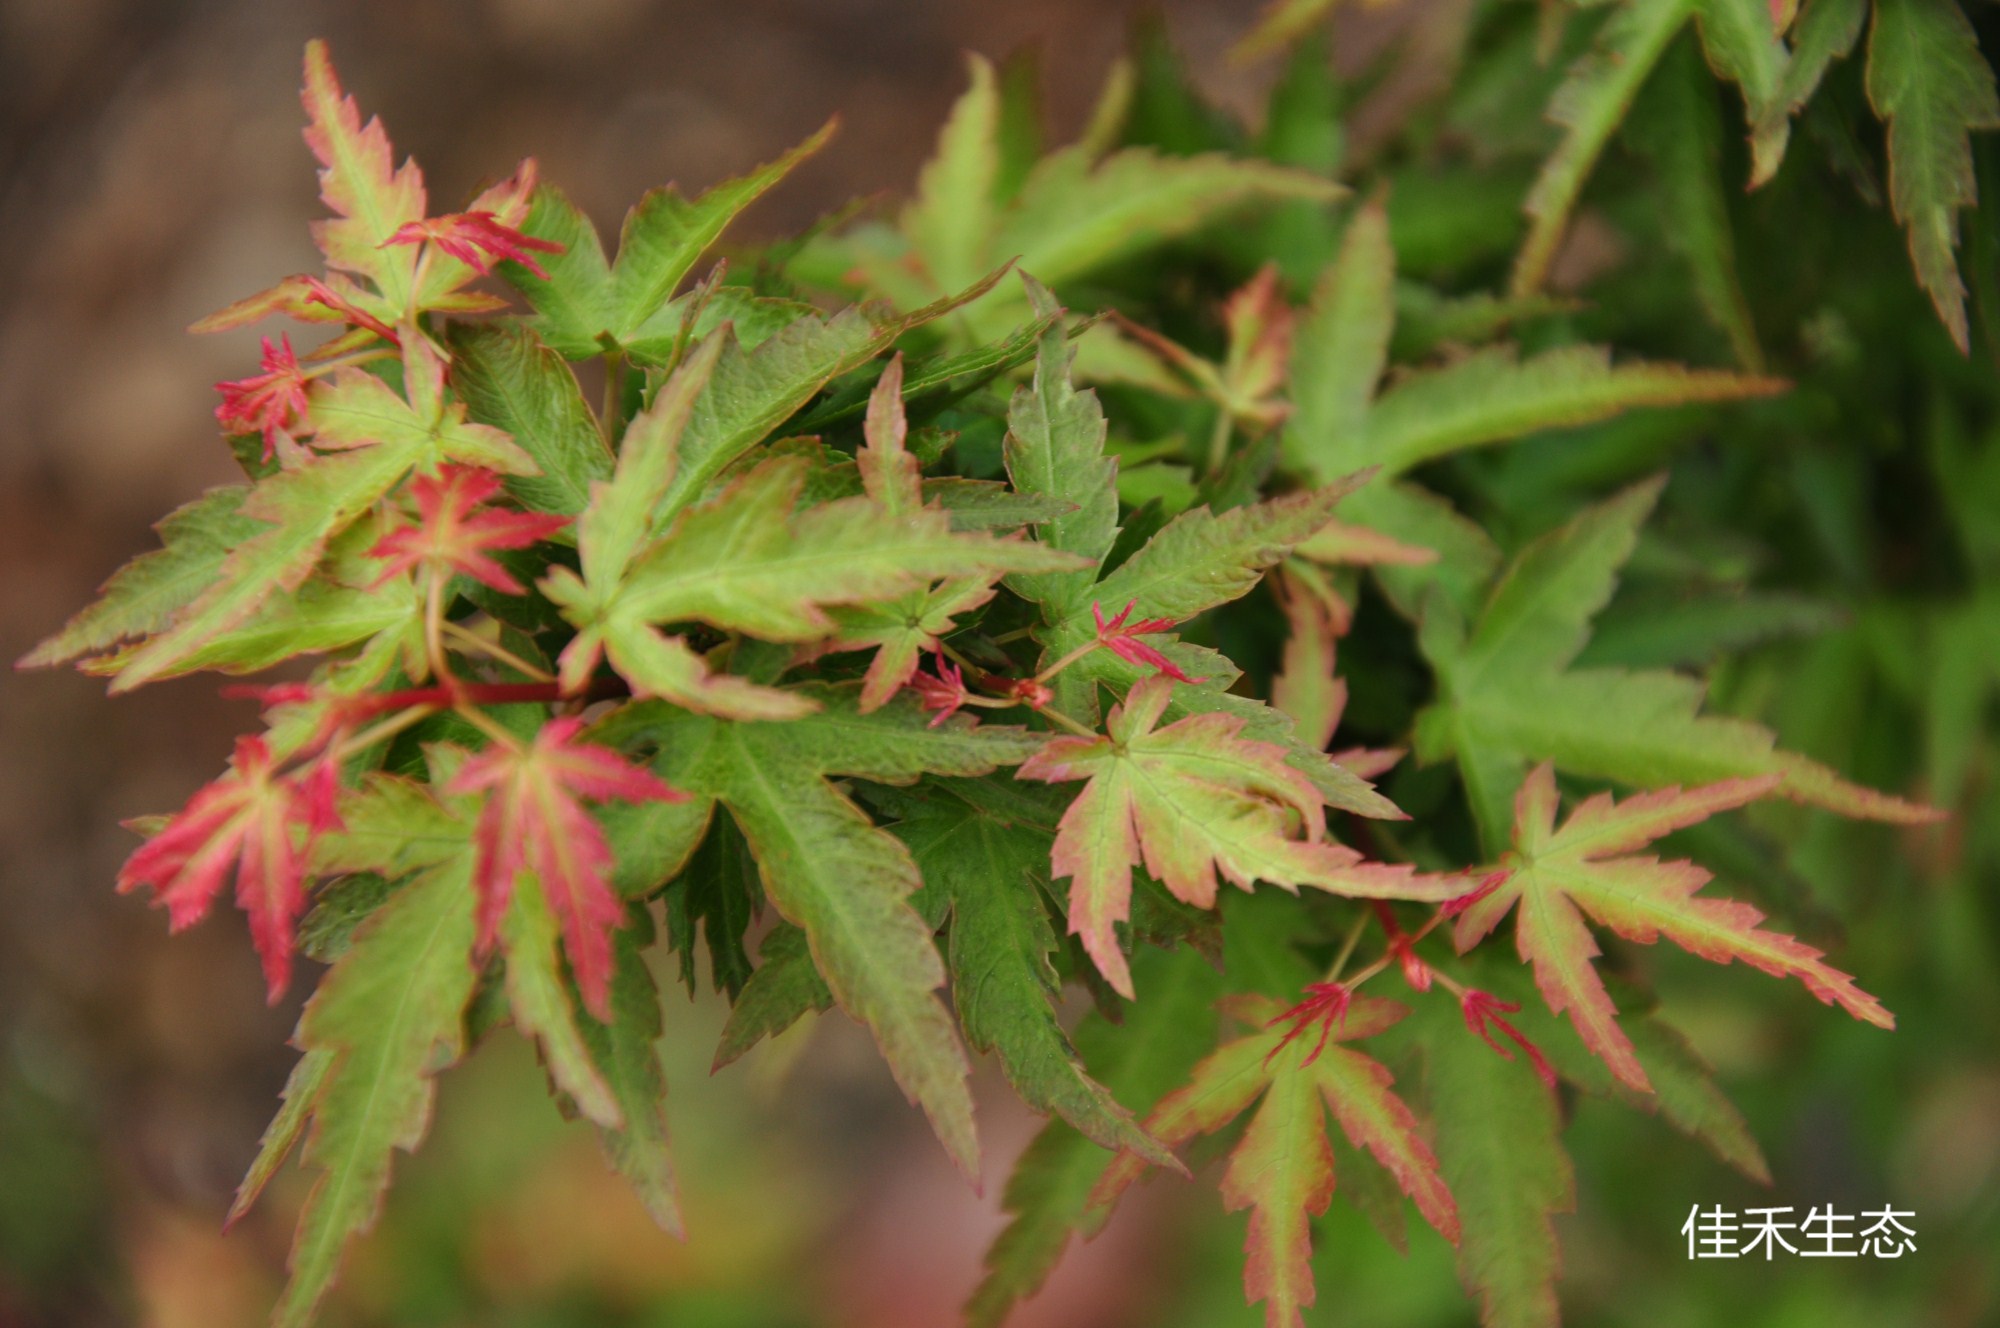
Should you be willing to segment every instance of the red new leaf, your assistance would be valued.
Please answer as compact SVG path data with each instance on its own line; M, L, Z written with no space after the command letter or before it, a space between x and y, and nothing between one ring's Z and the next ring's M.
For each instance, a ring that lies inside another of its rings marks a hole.
M520 595L526 588L499 563L487 555L489 551L525 548L549 537L569 525L570 517L497 509L475 511L502 491L502 479L492 471L448 464L435 476L418 477L409 487L421 517L416 524L399 526L382 537L369 552L369 556L387 561L377 585L400 573L421 568L464 574L502 593Z
M448 784L450 793L487 793L475 830L475 887L479 895L478 946L482 952L491 949L520 873L530 870L562 927L565 950L587 1009L600 1020L610 1022L609 987L614 961L611 935L624 920L624 907L606 879L615 859L603 832L580 800L683 801L687 796L607 747L572 741L584 720L569 716L547 722L528 747L493 747L472 757Z
M178 932L203 918L234 868L237 902L248 916L267 982L267 998L274 1005L289 984L294 922L304 905L304 862L314 836L340 824L334 808L337 769L331 760L320 760L307 772L278 777L268 744L260 737L238 738L230 773L202 788L162 829L130 856L117 877L120 893L148 884L155 890L155 903L168 909L171 930Z
M429 244L485 275L498 260L513 260L546 281L549 277L530 251L554 254L565 252L562 244L534 237L500 221L494 212L482 209L444 215L405 223L383 242L383 246Z
M1204 679L1190 677L1175 665L1156 647L1140 639L1144 635L1154 634L1170 630L1175 624L1166 617L1127 622L1137 603L1133 599L1115 616L1107 620L1100 604L1092 603L1092 614L1097 634L1096 643L1120 658L1132 663L1155 668L1160 673L1181 682L1196 683Z
M937 675L917 671L911 676L910 685L917 694L922 709L936 712L928 727L935 728L943 724L965 704L969 694L963 682L962 671L958 665L939 656L936 663Z
M262 342L261 374L234 381L219 382L214 386L224 399L214 412L219 423L232 433L260 432L264 440L263 460L270 461L281 437L289 438L291 430L306 412L308 375L303 371L286 334L276 346L267 336Z

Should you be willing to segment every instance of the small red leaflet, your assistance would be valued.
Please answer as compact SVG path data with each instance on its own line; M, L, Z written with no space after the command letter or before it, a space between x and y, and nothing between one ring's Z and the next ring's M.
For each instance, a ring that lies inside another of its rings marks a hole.
M117 876L120 893L148 884L156 891L155 903L168 908L171 931L179 931L204 917L234 866L237 902L248 916L267 982L267 998L274 1005L289 983L294 922L304 905L304 862L314 837L341 824L334 807L338 766L323 758L304 771L277 777L272 753L262 737L238 738L229 773L198 791L178 815L129 857Z
M483 274L490 273L495 262L512 259L545 281L550 277L530 251L552 254L564 253L564 245L528 235L503 223L489 210L472 210L405 223L385 240L382 246L427 243Z
M472 756L447 786L450 793L487 793L476 827L475 887L479 895L478 948L490 951L522 871L530 871L563 929L564 947L587 1009L600 1020L610 1021L609 986L613 964L612 934L625 918L623 906L606 879L615 859L603 832L580 799L683 802L687 796L608 747L572 741L585 722L574 716L550 720L527 746L495 746Z
M224 399L214 412L219 424L232 433L260 432L264 441L263 460L268 461L274 456L280 436L289 438L291 428L303 418L306 409L308 376L302 369L286 334L275 346L268 336L262 340L261 374L234 381L216 382L215 387Z
M502 492L502 479L493 472L467 466L447 465L435 476L418 477L409 486L421 519L416 524L400 526L383 536L369 552L370 557L388 560L375 585L421 566L463 574L506 594L520 595L526 588L486 551L524 548L549 537L569 525L569 517L504 510L473 511Z
M965 704L969 694L965 687L960 666L939 656L937 660L937 672L935 676L919 670L912 675L909 684L917 693L923 710L938 712L928 725L933 729L944 723Z
M1170 630L1175 624L1168 618L1154 618L1127 623L1138 602L1134 599L1112 618L1106 620L1101 604L1093 603L1092 614L1097 634L1096 643L1128 662L1153 667L1160 673L1181 682L1196 683L1204 679L1191 677L1176 666L1157 648L1141 640L1141 636Z

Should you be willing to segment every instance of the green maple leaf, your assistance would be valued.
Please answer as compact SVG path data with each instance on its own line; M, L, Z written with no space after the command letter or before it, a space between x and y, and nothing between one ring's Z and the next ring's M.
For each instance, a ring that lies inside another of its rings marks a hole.
M1425 1001L1413 1020L1425 1063L1425 1106L1440 1175L1455 1200L1460 1228L1456 1257L1462 1279L1479 1298L1481 1323L1499 1328L1555 1328L1560 1319L1556 1289L1560 1257L1552 1216L1575 1208L1574 1169L1561 1141L1562 1117L1558 1098L1522 1065L1503 1060L1469 1034L1451 1002Z
M1055 1015L1060 986L1052 960L1057 941L1040 893L1048 875L1054 815L1027 799L1011 798L1001 807L986 788L974 787L918 805L892 829L908 845L926 884L918 903L933 915L950 914L948 961L956 1010L968 1042L977 1051L996 1051L1010 1083L1029 1106L1068 1122L1084 1135L1107 1148L1131 1150L1162 1166L1179 1167L1172 1155L1142 1132L1109 1091L1085 1074Z
M1093 137L1040 158L1018 181L1008 179L1005 102L990 63L972 58L972 85L955 106L897 232L865 228L829 245L877 290L903 307L913 307L964 285L1012 258L1022 270L1055 287L1160 246L1249 205L1287 200L1330 201L1342 192L1333 182L1304 171L1218 153L1171 158L1140 147L1105 153ZM1020 295L1003 289L974 303L952 333L978 342L1005 331L1018 320Z
M1645 788L1777 775L1782 795L1854 816L1902 822L1934 819L1931 810L1846 782L1825 766L1776 747L1770 731L1744 720L1698 714L1704 688L1697 680L1669 672L1571 668L1588 637L1590 621L1608 599L1661 487L1651 482L1633 487L1530 544L1513 560L1470 627L1441 593L1426 599L1420 644L1438 676L1439 698L1417 718L1416 747L1421 759L1456 758L1483 833L1491 844L1505 842L1511 799L1530 763L1547 760L1565 771Z
M1920 282L1961 352L1969 347L1964 285L1957 267L1958 213L1977 202L1970 133L2000 128L2000 102L1993 73L1972 26L1955 0L1877 0L1869 42L1866 84L1870 102L1888 126L1890 197L1895 214L1908 230L1910 253Z
M649 191L625 216L616 262L608 262L595 227L559 190L545 186L536 191L522 227L527 234L563 245L565 251L546 260L546 279L511 261L502 265L499 272L526 296L538 314L532 326L547 344L571 361L617 351L639 337L664 309L690 270L741 212L823 147L837 126L831 121L805 142L747 176L720 184L690 201L671 185Z
M1231 1014L1260 1031L1224 1044L1195 1067L1187 1084L1164 1097L1144 1121L1147 1129L1170 1146L1219 1131L1256 1103L1258 1108L1232 1153L1220 1187L1228 1210L1251 1209L1246 1249L1245 1290L1251 1303L1264 1302L1269 1328L1303 1328L1302 1311L1315 1304L1309 1219L1325 1211L1335 1188L1334 1157L1325 1126L1329 1110L1353 1146L1370 1153L1438 1231L1455 1244L1460 1236L1457 1206L1414 1114L1391 1090L1392 1076L1383 1065L1344 1044L1383 1032L1409 1013L1396 1002L1357 996L1321 1043L1279 1027L1286 1013L1281 1003L1262 996L1234 996L1223 1002ZM1124 1154L1099 1180L1089 1202L1105 1209L1144 1171L1143 1162Z
M1644 1092L1652 1087L1630 1040L1618 1025L1612 1003L1591 961L1599 952L1583 921L1585 914L1629 939L1648 943L1664 936L1692 953L1723 963L1735 959L1776 975L1797 977L1819 998L1879 1027L1894 1028L1894 1018L1846 975L1821 962L1821 953L1790 937L1757 928L1761 915L1746 903L1693 897L1711 877L1693 863L1630 855L1660 836L1762 796L1777 787L1782 777L1775 774L1687 789L1670 788L1614 803L1609 794L1598 794L1579 807L1559 830L1555 824L1558 798L1551 766L1543 763L1524 781L1516 802L1515 846L1505 882L1456 918L1454 940L1462 950L1479 942L1518 904L1517 948L1534 968L1538 985L1552 1012L1568 1012L1585 1044L1624 1082Z
M657 743L656 769L677 788L727 808L754 855L766 894L779 915L804 931L814 964L837 1003L872 1032L904 1093L924 1109L953 1160L971 1177L979 1174L965 1055L936 991L946 978L927 924L908 901L923 882L907 847L872 821L828 779L839 774L886 782L910 782L924 773L974 775L1019 762L1040 746L1041 738L1015 729L958 722L930 729L916 705L904 701L861 716L850 691L811 689L818 711L783 722L739 722L640 703L618 714L600 733Z
M1439 367L1400 375L1392 387L1380 388L1397 319L1394 295L1395 258L1385 209L1373 202L1360 209L1349 226L1337 258L1324 272L1294 338L1291 369L1293 408L1282 441L1289 465L1323 484L1373 466L1373 475L1344 504L1343 517L1408 546L1439 554L1431 564L1378 566L1377 577L1401 610L1414 617L1423 596L1437 586L1468 609L1482 591L1499 557L1485 533L1456 514L1445 501L1400 477L1414 467L1453 454L1549 430L1601 421L1634 409L1765 396L1785 388L1782 380L1649 362L1613 364L1605 349L1567 345L1522 360L1511 347L1489 347Z
M110 651L123 641L162 631L178 613L213 585L233 547L257 534L264 525L240 512L249 487L237 485L214 489L170 514L156 525L163 548L136 557L105 583L98 599L20 660L19 667L40 667Z
M601 1023L586 1011L577 1015L582 1039L619 1112L617 1124L603 1128L605 1150L615 1166L633 1185L651 1216L662 1229L679 1236L683 1230L664 1112L666 1084L656 1045L663 1029L660 996L643 953L655 936L651 915L643 906L629 907L627 921L614 935L615 955L610 994L612 1019Z
M1242 719L1218 713L1196 715L1156 728L1173 690L1173 680L1158 675L1138 684L1110 716L1102 738L1058 737L1020 766L1019 777L1054 782L1089 780L1063 816L1051 859L1055 876L1070 878L1069 925L1109 984L1129 999L1133 994L1130 972L1114 926L1129 916L1132 873L1140 864L1182 901L1207 909L1215 905L1218 874L1244 889L1260 879L1293 891L1304 885L1356 897L1444 899L1457 886L1416 876L1410 869L1363 863L1359 853L1326 839L1323 796L1303 774L1289 766L1285 747L1241 737Z
M1582 188L1601 153L1670 42L1697 9L1698 0L1624 0L1611 13L1553 95L1546 116L1564 130L1562 141L1544 164L1523 205L1531 227L1516 259L1511 284L1514 294L1526 294L1542 287Z
M469 853L413 876L370 917L308 1005L297 1039L307 1054L288 1089L288 1100L244 1191L254 1198L255 1183L277 1165L310 1111L311 1129L305 1143L304 1164L321 1172L304 1206L290 1261L291 1278L273 1319L282 1326L308 1323L335 1274L348 1239L372 1225L389 1180L394 1150L412 1151L420 1141L430 1118L436 1072L463 1052L463 1014L477 975L469 960L474 925Z
M1109 1210L1090 1203L1091 1195L1110 1166L1122 1156L1093 1141L1065 1120L1050 1120L1017 1161L1001 1201L1011 1220L987 1251L985 1277L966 1305L966 1319L974 1328L999 1328L1015 1305L1039 1289L1076 1235L1095 1236L1109 1218ZM1091 1014L1078 1027L1074 1041L1091 1075L1123 1104L1143 1111L1184 1081L1197 1062L1213 1048L1219 975L1190 950L1149 950L1134 958L1150 996L1128 1008L1120 1025Z

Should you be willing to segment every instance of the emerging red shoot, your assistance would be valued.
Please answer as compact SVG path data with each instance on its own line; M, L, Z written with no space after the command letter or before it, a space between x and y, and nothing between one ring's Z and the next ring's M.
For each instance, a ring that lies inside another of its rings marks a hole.
M1265 1055L1264 1064L1312 1025L1318 1024L1321 1030L1313 1049L1301 1064L1309 1067L1320 1056L1336 1027L1344 1024L1352 994L1348 986L1339 982L1307 983L1305 999L1268 1021L1267 1028L1290 1020L1291 1026L1282 1039Z
M503 510L473 511L501 492L502 480L494 472L448 464L434 477L419 477L409 487L419 511L420 522L390 531L368 552L371 557L388 560L377 585L401 573L421 567L466 575L502 593L521 595L526 588L485 551L524 548L545 539L569 525L570 517Z
M205 916L233 867L237 901L248 916L267 982L267 998L274 1005L289 984L294 922L305 903L304 866L316 835L340 825L334 804L338 771L334 761L322 759L304 771L277 777L271 750L261 737L239 737L229 773L201 789L167 825L131 855L117 876L120 893L148 884L155 890L155 902L168 909L171 930L178 932Z
M1096 643L1128 662L1153 667L1160 673L1181 682L1196 683L1205 680L1188 676L1155 647L1139 639L1143 635L1160 633L1171 629L1175 624L1168 618L1148 619L1127 623L1136 606L1136 600L1132 600L1115 616L1106 620L1100 603L1092 603L1092 613L1097 632Z
M292 427L303 418L306 410L308 374L302 369L286 334L275 346L268 336L262 340L261 374L234 381L219 382L214 385L224 399L214 412L219 423L231 433L260 433L264 440L263 460L268 462L275 454L280 437L290 440Z
M963 683L962 671L957 664L938 656L936 676L919 670L912 675L909 685L916 691L923 709L937 712L928 726L934 729L944 723L972 698Z
M1468 989L1461 995L1461 1007L1467 1026L1504 1059L1514 1060L1512 1053L1492 1036L1491 1029L1496 1028L1519 1047L1529 1058L1538 1076L1553 1091L1556 1086L1556 1074L1544 1055L1529 1039L1503 1018L1503 1014L1519 1012L1519 1003L1502 1001L1490 993L1475 989Z
M1385 932L1389 957L1398 963L1408 984L1417 992L1427 992L1432 984L1432 970L1414 951L1414 942L1431 929L1427 925L1416 937L1404 932L1397 923L1392 910L1386 901L1370 901L1374 912Z
M528 235L501 222L492 211L474 210L408 222L391 234L382 247L399 244L429 244L483 274L490 273L494 264L502 260L515 261L545 281L550 277L530 251L552 254L565 252L562 244Z

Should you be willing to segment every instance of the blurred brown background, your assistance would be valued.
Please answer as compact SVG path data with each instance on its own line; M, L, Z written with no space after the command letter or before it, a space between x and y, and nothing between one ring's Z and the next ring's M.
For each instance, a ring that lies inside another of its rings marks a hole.
M906 188L962 78L961 49L1000 53L1039 40L1056 132L1078 125L1130 17L1118 0L735 0L727 5L675 0L0 0L0 651L12 660L53 629L123 560L152 546L151 521L232 472L211 420L212 382L254 369L255 332L197 340L182 331L193 318L316 262L305 223L319 213L296 93L302 43L328 37L346 84L425 170L435 207L450 208L529 153L608 229L643 189L672 179L695 189L769 159L838 112L840 137L747 221L751 233L784 234L857 195ZM98 681L64 673L9 674L0 708L0 1325L141 1323L211 1328L261 1321L280 1279L297 1178L227 1240L216 1229L286 1073L296 1003L264 1010L254 960L233 909L169 943L163 915L110 888L132 839L120 819L173 808L216 772L252 711L196 678L108 702ZM890 1327L951 1322L996 1220L999 1179L1034 1123L997 1105L988 1112L988 1196L968 1197L860 1040L826 1020L781 1102L756 1095L755 1071L711 1082L704 1073L718 1015L703 1005L678 1024L674 1106L696 1236L685 1248L656 1235L603 1169L585 1131L557 1124L519 1047L496 1047L447 1087L432 1148L404 1170L383 1229L356 1260L337 1322L456 1322L467 1284L509 1316L585 1285L627 1307L758 1283L764 1309L675 1312L674 1324L822 1322ZM1110 1325L1141 1310L1143 1216L1066 1272L1025 1323ZM1219 57L1255 6L1217 2L1165 5L1176 36L1218 96L1243 97ZM452 1267L458 1300L421 1298L430 1254ZM594 1313L536 1323L628 1321Z

